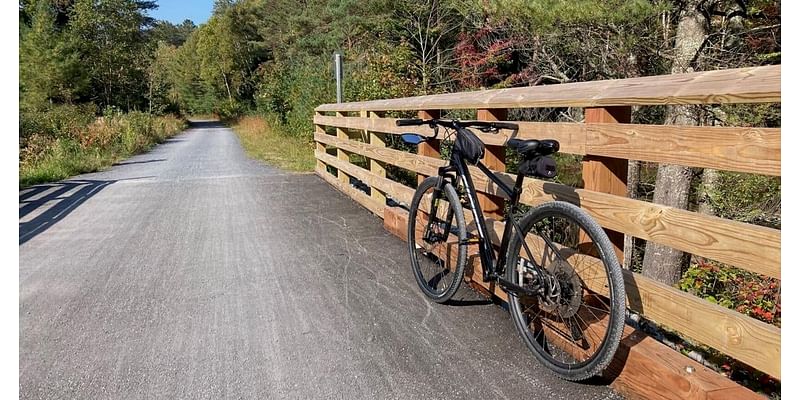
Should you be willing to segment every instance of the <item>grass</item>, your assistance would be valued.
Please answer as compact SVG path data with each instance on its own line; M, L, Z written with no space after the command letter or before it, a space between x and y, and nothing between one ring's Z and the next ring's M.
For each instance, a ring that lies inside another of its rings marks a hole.
M313 151L313 144L303 138L284 134L272 128L266 119L256 116L245 116L233 122L232 127L237 134L247 154L251 157L282 169L297 172L309 172L313 171L316 163Z
M155 145L180 132L186 127L186 121L172 116L154 116L143 113L123 114L98 118L87 124L79 123L71 124L68 129L53 129L51 125L43 123L49 116L43 113L23 115L30 123L21 124L21 141L19 167L19 187L23 188L35 184L58 181L80 174L104 170L119 161L148 150ZM56 116L59 124L63 122L60 116Z

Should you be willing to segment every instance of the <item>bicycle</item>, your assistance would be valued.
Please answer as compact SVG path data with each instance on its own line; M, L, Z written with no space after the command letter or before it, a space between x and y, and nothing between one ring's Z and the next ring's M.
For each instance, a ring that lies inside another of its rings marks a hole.
M538 360L562 378L573 381L584 380L600 374L609 364L619 345L625 319L625 291L621 268L609 239L601 227L584 211L575 205L561 201L551 201L532 208L517 220L513 216L519 213L524 176L550 179L556 177L556 164L550 156L560 149L556 140L522 140L514 138L519 126L513 123L432 119L401 119L396 121L397 126L429 125L434 132L433 137L407 133L400 135L404 142L415 145L438 137L440 126L446 129L445 141L452 142L448 163L438 169L438 174L424 179L418 186L409 209L408 242L413 274L422 292L434 302L445 303L455 294L463 280L468 246L477 244L484 282L496 282L507 293L509 308L516 327L524 342ZM506 222L497 256L492 245L467 162L476 166L510 199L505 214ZM521 158L515 185L511 187L482 163L485 145L468 127L475 127L486 133L497 133L502 129L514 131L505 145L517 151ZM471 210L470 222L477 229L477 236L468 231L464 207Z

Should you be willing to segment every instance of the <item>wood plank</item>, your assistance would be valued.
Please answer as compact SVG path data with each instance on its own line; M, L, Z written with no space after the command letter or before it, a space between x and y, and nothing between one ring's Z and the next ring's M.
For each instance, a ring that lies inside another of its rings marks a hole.
M378 202L359 190L352 187L348 184L343 184L338 178L333 176L324 169L315 170L316 174L340 191L347 195L355 201L379 217L383 218L385 205Z
M315 134L324 134L326 133L322 125L318 124L314 124L314 130ZM318 152L326 152L325 146L318 142L315 142L315 150ZM318 160L316 162L316 170L320 170L324 169L324 165ZM320 113L315 111L315 117L323 115Z
M381 134L367 130L365 130L365 134L368 138L368 143L380 147L385 147L386 145L383 137ZM369 159L369 167L371 172L381 177L386 177L386 170L380 162L373 159ZM373 189L371 191L371 195L375 200L385 204L386 198L383 192L379 190ZM375 112L370 112L362 111L362 117L367 117L370 119L375 119L379 118L379 114Z
M590 191L544 181L526 178L523 187L522 202L531 205L537 205L547 201L558 200L568 201L583 208L603 227L641 238L670 246L680 250L746 269L764 275L780 278L780 230L757 226L628 198ZM316 135L315 140L388 163L420 174L433 175L438 167L444 165L444 161L386 148L380 148L352 141L344 142L328 135ZM502 192L476 169L472 168L476 190L503 196ZM516 175L505 173L501 174L506 183L513 184Z
M349 187L349 177L345 173L341 172L337 172L338 178L344 187ZM337 138L345 140L349 140L349 134L343 129L337 127L336 132ZM337 148L337 158L344 161L349 162L349 155L344 151L340 148ZM336 116L341 118L345 116L345 114L337 111Z
M714 394L726 394L726 399L763 400L763 397L744 387L737 384L714 371L684 356L643 333L626 326L618 352L604 375L613 380L610 385L629 399L664 400L695 399L708 400Z
M587 155L582 159L582 179L586 190L622 196L627 196L627 180L628 160L623 158L616 158L603 156ZM630 122L631 116L631 107L623 106L615 107L589 108L585 109L585 119L587 123L605 123L624 124ZM624 233L617 231L605 229L606 233L615 249L618 259L624 259Z
M441 139L431 139L421 143L417 147L417 155L428 157L439 159L441 155ZM425 120L430 119L436 119L440 117L440 110L420 110L418 113L418 118ZM435 174L418 174L417 177L418 185L428 176L431 176Z
M758 369L780 378L780 329L660 283L636 273L624 271L628 308L656 322L663 324L693 339L715 348ZM389 231L406 241L408 214L405 210L395 207L387 207L385 211L386 220L390 219L395 227L385 226ZM507 301L507 297L502 290L482 281L479 261L475 260L472 265L474 273L469 278L502 299ZM583 265L602 268L601 262L588 256L584 256ZM491 221L489 230L502 233L504 227L502 222ZM534 249L541 244L540 240L529 235L526 240ZM492 236L494 244L500 244L495 232ZM690 359L680 356L684 365Z
M465 92L394 99L320 105L315 111L378 111L401 110L439 109L516 108L537 107L594 107L636 105L745 103L770 103L781 102L781 65L733 69L611 80Z
M776 176L780 176L781 156L781 128L726 127L706 127L629 124L624 125L596 123L554 123L510 121L519 125L521 130L513 137L524 139L557 139L561 145L561 152L580 155L587 154L651 162L666 163L695 167ZM370 119L354 117L339 118L332 116L325 116L318 113L314 119L315 124L328 126L395 134L410 132L425 135L432 135L429 127L396 127L393 118ZM512 133L503 130L498 134L487 134L475 130L476 135L487 145L504 145Z
M587 124L586 152L590 154L688 166L777 176L781 175L781 137L780 128L667 126L647 125Z
M503 218L505 202L503 197L499 196L482 193L478 193L477 197L480 209L486 217ZM485 166L494 171L500 171L504 172L506 170L505 161L505 146L485 145L485 155L482 162ZM477 112L477 119L484 121L502 121L507 119L507 109L479 109Z
M415 190L400 183L378 175L352 164L346 163L330 155L323 152L316 152L315 155L321 161L343 171L349 175L363 182L372 188L387 194L395 200L406 204L410 204Z
M579 206L588 212L601 226L708 258L764 275L780 279L780 230L752 225L647 202L601 193L589 191L532 179L526 179L523 188L522 202L533 205L556 199L570 202Z

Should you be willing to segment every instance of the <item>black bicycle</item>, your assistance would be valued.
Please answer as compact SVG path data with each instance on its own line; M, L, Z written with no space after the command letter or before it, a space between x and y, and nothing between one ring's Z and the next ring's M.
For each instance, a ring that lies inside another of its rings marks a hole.
M507 292L509 307L518 332L537 359L564 379L583 380L599 374L607 367L617 349L623 331L625 312L625 290L620 266L610 241L601 227L579 207L563 201L551 201L530 209L519 219L513 218L521 212L519 203L524 177L552 178L556 176L556 164L550 156L560 149L556 140L525 140L513 139L519 127L513 123L432 119L399 119L397 126L428 125L433 129L433 137L407 133L401 136L406 143L415 145L438 137L440 127L446 128L445 142L451 143L448 165L438 168L438 175L424 179L418 186L409 209L408 242L413 273L421 290L433 301L444 303L452 298L463 280L469 246L477 245L484 282L494 281ZM496 257L467 163L476 165L509 199L505 215L506 223ZM485 144L467 127L475 127L486 133L496 133L503 129L514 131L506 144L521 155L515 186L510 186L480 162L485 152ZM470 217L464 214L464 207L472 211Z

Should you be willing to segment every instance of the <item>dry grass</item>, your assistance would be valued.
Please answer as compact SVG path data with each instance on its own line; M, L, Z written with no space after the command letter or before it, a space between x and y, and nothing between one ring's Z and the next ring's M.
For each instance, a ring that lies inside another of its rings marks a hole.
M34 122L21 125L20 135L21 139L19 167L19 186L24 187L34 184L57 181L82 173L93 172L105 169L118 161L148 150L153 146L182 131L186 126L186 122L174 116L153 116L148 114L135 112L107 117L96 118L92 115L87 118L95 120L88 122L76 123L69 122L69 110L61 110L60 114L51 115L44 113L21 116ZM49 116L52 124L42 124Z
M248 155L253 158L258 159L282 169L298 172L312 172L316 164L313 152L313 144L303 138L286 135L271 128L267 120L261 117L253 116L247 116L241 118L232 125Z

